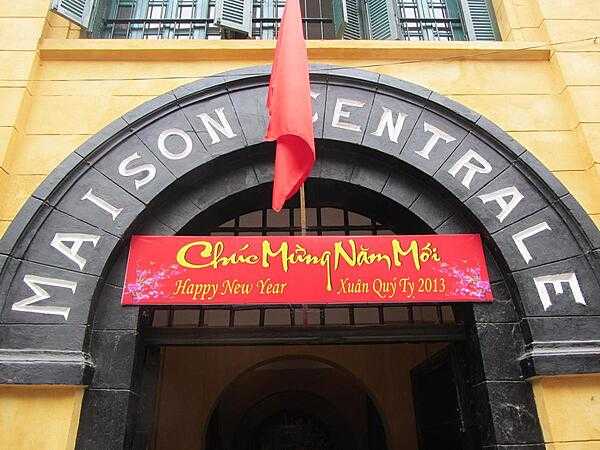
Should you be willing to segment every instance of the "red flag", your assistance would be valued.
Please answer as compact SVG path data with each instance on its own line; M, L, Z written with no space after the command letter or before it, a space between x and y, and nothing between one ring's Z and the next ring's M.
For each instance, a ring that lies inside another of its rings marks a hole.
M280 211L286 200L294 195L308 176L315 161L315 151L308 67L308 58L303 33L299 0L287 0L278 35L267 100L270 118L265 140L277 140L276 150L272 207L275 211Z

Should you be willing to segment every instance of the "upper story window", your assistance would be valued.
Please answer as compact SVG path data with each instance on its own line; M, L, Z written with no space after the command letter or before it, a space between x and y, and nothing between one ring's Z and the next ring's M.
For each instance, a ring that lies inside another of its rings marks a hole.
M83 25L93 38L160 39L275 39L286 0L53 0L53 9ZM434 40L494 40L498 38L490 0L300 0L306 39Z

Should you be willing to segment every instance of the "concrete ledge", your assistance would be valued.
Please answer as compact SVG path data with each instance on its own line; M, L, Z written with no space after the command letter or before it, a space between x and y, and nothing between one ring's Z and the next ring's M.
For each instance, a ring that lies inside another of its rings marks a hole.
M28 385L89 385L92 380L94 366L88 355L77 351L45 350L20 350L0 349L0 382L3 386L7 384Z
M275 44L275 40L179 40L59 39L45 39L40 42L39 51L42 60L118 60L171 61L194 60L272 60ZM309 59L333 59L392 60L396 61L461 59L470 60L515 60L542 61L549 60L551 56L551 47L541 42L435 42L312 40L307 42Z
M600 341L597 340L581 341L568 341L542 342L531 344L527 350L519 359L523 376L527 379L531 379L536 377L569 374L573 375L578 374L589 374L600 373ZM594 318L589 318L595 322ZM595 330L597 327L592 326Z

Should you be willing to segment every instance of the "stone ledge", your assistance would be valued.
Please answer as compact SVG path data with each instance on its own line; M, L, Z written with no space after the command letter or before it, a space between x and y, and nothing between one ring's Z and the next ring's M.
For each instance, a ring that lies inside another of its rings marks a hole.
M274 56L275 40L171 40L67 39L43 39L38 46L41 60L88 60L133 61L236 60L270 60ZM452 59L477 60L500 60L543 61L550 60L551 48L542 42L450 42L371 41L311 40L306 42L310 59L369 59L402 61L421 60L430 61Z
M0 349L0 385L12 384L31 385L42 384L65 385L89 385L92 378L94 366L88 355L81 352L73 351L41 350L30 349L18 350Z
M541 376L546 376L570 374L588 374L600 372L600 341L580 341L568 342L543 343L538 343L531 348L519 358L521 369L525 378L530 379Z

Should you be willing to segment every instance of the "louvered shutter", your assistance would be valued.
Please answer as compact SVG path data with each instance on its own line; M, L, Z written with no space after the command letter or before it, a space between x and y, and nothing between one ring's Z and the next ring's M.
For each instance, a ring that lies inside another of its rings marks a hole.
M51 9L60 15L65 17L85 29L88 29L94 0L53 0L52 3Z
M362 35L361 33L360 18L358 0L333 0L332 2L334 30L336 38L341 39L361 39Z
M221 27L251 35L252 29L252 14L253 0L216 0L215 7L215 24Z
M367 0L366 7L367 15L369 23L369 34L371 39L376 40L394 40L399 38L396 16L396 5L395 0Z
M493 15L490 4L487 0L462 0L463 11L470 40L497 40L497 35Z

